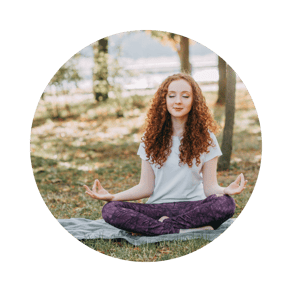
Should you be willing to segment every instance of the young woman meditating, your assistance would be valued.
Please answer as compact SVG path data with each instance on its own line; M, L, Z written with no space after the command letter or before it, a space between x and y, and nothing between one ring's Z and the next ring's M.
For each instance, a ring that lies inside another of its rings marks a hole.
M141 175L139 184L128 190L115 194L108 193L96 179L91 190L85 185L86 193L93 198L108 201L104 206L102 212L103 219L108 223L123 230L148 236L183 232L190 228L215 229L228 219L233 216L235 209L235 200L228 195L239 194L244 190L247 182L242 173L226 188L219 186L217 182L217 159L222 154L214 133L218 131L218 126L210 113L200 88L191 76L183 74L176 74L167 78L158 89L153 98L148 114L145 132L137 154L142 158ZM138 200L146 197L150 197L147 203L131 203L126 201Z

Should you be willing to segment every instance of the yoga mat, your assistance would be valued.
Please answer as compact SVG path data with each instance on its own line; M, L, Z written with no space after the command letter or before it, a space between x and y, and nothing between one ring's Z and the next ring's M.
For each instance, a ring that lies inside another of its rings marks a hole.
M127 240L130 243L136 246L143 244L149 243L153 243L162 241L181 240L186 240L200 238L204 238L210 241L212 241L225 231L234 221L234 218L228 220L221 225L218 229L214 230L207 230L203 231L199 230L193 230L189 232L173 234L168 234L156 236L132 236L132 234L124 230L121 230L107 223L103 219L95 220L91 220L83 218L73 218L69 219L58 219L58 222L72 235L79 240L86 239L96 239L100 238L105 239L119 239L119 238Z

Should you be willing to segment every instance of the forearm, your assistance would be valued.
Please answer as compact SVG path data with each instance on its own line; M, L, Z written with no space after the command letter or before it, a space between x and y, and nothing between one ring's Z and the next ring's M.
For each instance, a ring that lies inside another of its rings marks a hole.
M206 197L207 197L213 194L226 194L225 188L218 185L219 184L213 184L215 185L211 185L205 188L204 190Z
M113 197L112 201L132 201L141 199L149 197L152 193L154 191L151 191L147 189L143 186L139 184L135 186L134 187L122 192L115 194L114 195L114 199Z
M202 172L203 174L203 184L204 192L206 196L207 197L213 194L220 194L233 195L240 194L245 188L247 181L244 180L244 175L241 173L236 180L226 187L221 187L218 185L217 178L217 157L216 157L204 163L204 164Z

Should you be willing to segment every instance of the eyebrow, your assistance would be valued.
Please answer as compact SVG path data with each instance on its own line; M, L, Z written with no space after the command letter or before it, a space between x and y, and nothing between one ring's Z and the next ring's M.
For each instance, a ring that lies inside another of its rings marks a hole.
M192 93L189 91L183 91L180 93ZM168 91L168 93L173 93L171 92L176 93L176 91L175 91Z

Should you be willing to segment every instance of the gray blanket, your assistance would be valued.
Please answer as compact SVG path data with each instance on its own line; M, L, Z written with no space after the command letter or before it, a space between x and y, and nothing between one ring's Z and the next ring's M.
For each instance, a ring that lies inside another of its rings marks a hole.
M58 219L58 222L72 235L76 238L80 240L85 239L96 239L100 238L105 239L117 239L121 238L126 240L130 243L136 246L143 244L171 240L185 240L199 238L203 238L207 240L212 241L225 231L234 221L236 219L230 219L221 225L218 229L214 230L199 230L193 229L188 231L188 232L176 234L168 234L156 236L134 236L130 233L124 230L121 230L107 223L102 219L96 220L92 220L81 218L72 218L70 219Z

